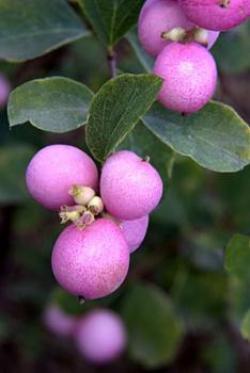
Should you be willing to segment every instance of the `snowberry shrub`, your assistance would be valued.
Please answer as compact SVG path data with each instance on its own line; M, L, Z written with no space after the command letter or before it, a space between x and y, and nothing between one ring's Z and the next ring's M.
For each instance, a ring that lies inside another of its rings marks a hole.
M139 18L138 29L139 40L146 51L153 56L157 56L165 46L172 41L164 39L163 34L168 32L176 28L181 28L185 31L189 31L195 28L195 24L188 20L186 16L176 0L153 0L155 1L146 2L143 7ZM219 36L219 32L208 31L207 40L208 48L211 48Z
M88 299L97 299L108 295L115 291L123 282L127 274L129 265L129 253L128 246L119 227L109 219L101 218L85 228L81 229L73 225L68 226L60 235L54 246L52 256L52 267L55 277L60 285L69 292L75 295Z
M190 323L206 337L207 333L194 318L198 304L200 320L211 319L211 325L226 325L212 340L231 352L231 331L240 340L235 326L240 326L245 338L249 340L249 309L242 310L243 321L228 306L235 303L228 285L237 278L235 293L249 287L249 281L243 284L247 266L249 237L238 235L224 252L225 240L231 228L246 232L248 216L241 220L241 210L236 209L236 188L240 196L247 185L247 167L250 163L250 128L234 110L220 102L211 102L199 113L194 113L207 103L215 91L217 77L216 64L209 50L220 31L238 24L248 16L250 1L236 0L64 0L0 0L0 55L3 60L22 62L20 66L0 63L13 78L13 85L24 82L9 95L7 110L3 110L1 118L0 191L1 212L0 217L1 243L3 247L1 258L1 281L5 286L3 307L8 313L0 317L0 339L4 344L9 329L24 330L35 344L42 339L23 312L28 301L28 311L36 309L48 287L47 271L40 270L32 284L31 276L34 271L34 259L39 267L47 257L42 249L35 247L35 254L28 258L34 245L43 245L44 235L54 235L53 219L47 225L42 216L32 222L33 210L20 208L16 217L16 205L25 202L20 174L31 144L53 141L63 133L63 141L76 141L82 149L87 148L102 169L99 183L95 162L80 149L65 145L55 145L44 148L33 157L26 171L27 187L34 199L49 209L56 210L53 218L70 225L62 231L54 245L51 262L56 281L74 297L60 296L60 303L73 312L77 306L84 312L94 306L91 300L107 296L117 290L127 276L130 258L133 262L131 279L120 293L103 301L122 313L128 327L130 359L136 362L114 367L113 371L150 369L154 371L175 371L182 357L178 353L183 337L189 341ZM59 335L72 335L85 358L95 363L106 363L119 356L125 346L126 338L123 327L112 314L102 311L88 314L75 322L53 305L45 311L44 321L49 329ZM235 103L247 116L244 78L248 76L249 62L247 58L248 25L222 38L215 51L220 67L220 85L219 96ZM149 162L149 156L159 164L164 183L170 187L160 211L154 218L146 252L130 255L141 245L148 228L149 215L157 206L163 194L163 183L158 172ZM13 338L11 344L21 357L14 362L17 372L31 370L25 364L29 344L22 338ZM216 370L213 359L207 359L209 345L205 343L200 359L195 364ZM152 75L152 58L142 51L133 31L137 23L142 46L156 59ZM0 80L0 106L5 105L8 90ZM32 242L27 242L27 252L18 254L16 249L26 246L14 240L26 238ZM228 359L218 370L227 372L236 362ZM215 176L212 171L224 173L240 171L239 182L237 176ZM29 322L21 327L10 319L11 314ZM19 126L6 134L6 113L11 127ZM42 56L61 46L62 50L47 57ZM15 286L16 272L21 273L19 288ZM14 296L18 289L25 290L25 297ZM36 360L42 361L44 356L42 348ZM219 225L218 232L211 226L213 220ZM2 333L1 324L6 318L7 324ZM222 253L225 260L226 275L222 265ZM72 48L65 45L79 39ZM6 141L15 134L9 148ZM41 138L39 129L49 133ZM8 267L15 272L15 276L9 276ZM62 77L65 73L78 81ZM204 177L201 166L209 170ZM28 126L36 127L30 134ZM34 81L24 81L34 75ZM122 147L129 150L115 152ZM162 104L155 103L157 96ZM139 157L131 149L144 156ZM240 187L240 179L245 188Z
M91 311L80 320L77 322L75 330L75 339L79 352L89 361L96 364L104 364L112 361L119 357L124 350L125 349L127 340L126 331L122 321L118 315L108 310L104 310L100 309L100 310Z
M215 92L217 79L217 70L215 61L211 54L203 47L196 43L172 43L164 48L157 58L153 69L154 73L164 79L164 81L158 97L159 101L167 108L182 113L192 113L197 111L203 107L211 98Z
M78 184L96 189L98 181L98 174L96 166L92 159L83 151L75 147L67 145L52 145L44 148L34 155L27 169L26 176L26 183L29 191L33 198L46 208L54 210L59 210L62 205L73 205L73 200L70 191L74 184Z
M133 152L129 151L120 151L110 156L104 164L101 174L100 187L101 196L107 211L115 217L124 220L134 220L142 217L148 214L156 208L162 196L163 190L163 184L160 176L156 169L148 161L141 158Z
M66 337L71 336L75 327L77 319L74 317L66 314L56 305L52 304L47 306L43 315L43 321L48 330L57 335Z
M250 15L250 4L249 0L179 0L179 3L189 20L197 24L198 26L212 30L225 31L237 26L246 20Z

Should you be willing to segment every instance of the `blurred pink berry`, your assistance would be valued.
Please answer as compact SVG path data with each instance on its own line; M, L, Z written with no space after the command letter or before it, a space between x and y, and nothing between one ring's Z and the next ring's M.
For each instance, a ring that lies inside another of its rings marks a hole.
M0 74L0 108L2 108L6 105L10 91L11 91L11 87L9 82L6 77L2 74Z
M172 43L164 48L156 60L154 68L154 73L164 79L164 81L158 97L159 101L167 108L182 113L192 113L201 109L211 98L215 92L217 79L217 71L216 64L212 55L203 47L196 43L180 44L182 43Z
M243 22L247 20L250 15L250 0L179 0L179 3L187 17L193 22L199 26L207 29L221 31L225 31L237 26Z
M148 227L149 221L149 217L148 215L141 218L134 220L132 220L122 221L120 225L124 236L129 248L130 252L131 253L138 249L141 245L146 235Z
M139 39L144 49L153 56L157 56L165 46L172 42L163 39L162 34L178 27L188 31L195 28L195 24L189 21L180 7L177 0L149 0L145 2L139 18L138 29ZM211 48L219 36L219 32L208 31L208 48Z
M28 166L26 174L26 181L27 187L32 197L42 205L53 210L59 210L61 206L74 204L73 198L69 193L73 185L77 184L78 185L87 186L97 190L98 178L98 172L95 164L87 154L81 150L75 147L67 145L51 145L42 149L34 155Z
M107 296L115 291L123 282L127 274L129 265L129 253L128 246L120 229L114 222L109 219L101 218L82 230L73 225L67 227L59 236L54 246L52 256L52 267L54 275L60 285L69 292L77 296L80 296L86 299L95 299Z
M89 361L96 364L104 364L112 361L118 358L125 349L127 341L126 331L123 323L119 316L108 310L97 310L95 311L91 311L78 322L75 331L75 339L79 352Z
M101 175L100 188L101 196L107 211L113 216L122 220L135 220L147 215L156 208L162 196L163 190L163 184L160 176L156 169L147 161L141 158L131 151L120 151L110 156L104 164Z
M76 323L76 318L72 316L68 315L56 305L53 305L53 304L46 307L43 317L43 321L48 330L55 334L59 336L64 336L66 337L71 336L74 330Z

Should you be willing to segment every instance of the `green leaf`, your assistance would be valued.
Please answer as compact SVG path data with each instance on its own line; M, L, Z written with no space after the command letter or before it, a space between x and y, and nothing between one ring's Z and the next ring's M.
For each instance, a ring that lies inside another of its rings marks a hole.
M241 326L241 333L243 337L244 338L248 340L249 342L250 340L250 309L245 315L242 321Z
M177 316L169 299L166 294L156 287L141 285L133 285L133 287L125 299L122 313L128 330L129 346L129 352L132 358L149 368L155 368L169 363L174 359L181 341L183 333L182 324Z
M126 37L133 49L139 61L146 72L150 73L152 70L154 61L153 58L148 55L141 46L137 35L137 29L136 29L129 32Z
M230 107L217 102L212 102L207 105L199 112L191 115L185 116L169 111L156 103L144 117L143 121L148 128L164 143L171 147L176 152L189 157L205 168L219 172L235 172L245 167L250 161L250 130L246 122Z
M94 157L100 161L104 161L109 154L123 141L126 136L133 128L141 116L145 114L154 101L161 86L161 80L155 76L147 74L135 75L129 74L125 74L111 80L104 84L94 98L91 104L89 121L86 128L86 141Z
M250 66L250 50L249 46L250 30L250 22L246 22L240 27L236 28L230 32L222 33L221 34L213 49L215 56L217 62L222 71L230 73L238 73L248 69Z
M20 145L14 145L10 146L5 146L1 147L0 152L0 204L18 204L26 200L27 194L24 179L25 171L28 163L32 156L34 152L32 148L28 146Z
M233 275L230 275L228 281L229 279L229 287L230 301L228 305L228 314L231 319L238 325L241 323L243 318L246 313L250 308L250 296L249 292L250 282L249 278L245 279L239 278Z
M228 278L225 273L214 271L197 271L192 272L183 266L180 266L175 277L175 282L171 292L176 305L185 318L187 324L191 325L195 328L209 329L213 329L215 324L219 318L223 317L228 306Z
M225 262L225 268L230 274L235 276L241 279L250 279L250 238L247 236L236 234L230 241L226 249Z
M40 56L65 44L75 40L88 34L88 32L81 22L77 15L72 10L65 0L0 0L0 58L12 61L22 61Z
M145 0L94 0L78 0L79 3L84 13L92 25L96 33L102 42L107 46L112 47L120 38L124 36L129 29L136 23L141 8Z
M121 149L127 149L131 150L135 152L143 158L148 156L150 159L150 163L152 163L160 173L163 181L167 184L172 175L172 171L174 163L175 153L171 149L166 146L144 126L140 121L125 139L120 146Z
M81 126L86 123L89 108L93 95L91 91L84 85L75 81L69 79L58 77L41 79L30 81L20 86L13 91L10 96L8 106L8 115L10 126L19 125L29 121L33 125L38 128L47 131L61 133L73 130Z

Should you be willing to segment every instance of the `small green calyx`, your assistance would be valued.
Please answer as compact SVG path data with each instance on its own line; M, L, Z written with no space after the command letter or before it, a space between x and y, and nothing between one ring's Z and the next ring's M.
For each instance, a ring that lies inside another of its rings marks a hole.
M91 199L95 196L95 192L92 188L84 186L78 185L73 185L69 191L69 193L73 198L75 203L84 206L88 204Z
M163 32L161 36L164 40L169 41L175 42L188 43L194 41L206 47L208 46L208 37L209 35L207 30L197 27L195 27L189 30L185 30L185 29L180 27L176 27L166 32Z
M104 205L102 199L98 196L95 195L95 192L92 188L80 185L74 185L69 189L69 194L73 199L75 203L73 206L62 206L60 210L59 215L62 224L70 222L80 229L84 229L86 227L90 225L94 222L96 217L101 214L104 210Z

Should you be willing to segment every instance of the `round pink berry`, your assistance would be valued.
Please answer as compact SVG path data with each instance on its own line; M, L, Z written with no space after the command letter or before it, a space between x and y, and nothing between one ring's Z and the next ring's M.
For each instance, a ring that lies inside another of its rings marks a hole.
M6 105L10 91L11 91L11 87L9 82L6 77L2 74L0 74L0 108L2 108Z
M107 310L101 310L91 311L78 322L75 331L75 339L79 352L89 361L96 364L104 364L112 361L119 357L126 347L127 339L126 331L123 323L119 316L112 312Z
M154 68L154 73L163 79L164 81L158 97L159 101L167 108L182 113L192 113L197 111L203 107L211 98L215 92L217 80L217 71L216 64L212 55L203 47L196 43L189 43L185 44L177 43L173 43L164 48L156 60Z
M98 172L95 164L87 154L81 150L75 147L67 145L52 145L44 148L35 154L28 166L26 174L26 182L28 190L35 200L48 209L59 210L62 205L72 205L74 202L72 196L68 193L73 185L77 184L97 189L98 179Z
M153 166L148 161L144 160L131 151L120 151L110 156L104 164L101 175L100 188L101 196L107 211L113 216L122 220L134 220L149 214L152 210L156 208L162 196L163 190L163 184L159 174Z
M128 246L119 227L114 222L109 219L100 218L86 228L81 229L73 225L67 227L59 236L54 246L52 256L52 267L54 275L60 285L69 292L75 295L80 296L86 299L95 299L103 297L113 293L123 282L127 274L129 265L129 253Z
M237 26L246 20L250 15L250 0L179 0L179 3L187 17L193 22L197 24L198 26L212 30L225 31Z
M131 220L123 221L120 224L123 234L128 245L130 252L131 253L138 249L141 245L146 235L148 227L149 221L149 217L148 215L141 218L135 220Z
M139 19L138 30L139 39L144 49L153 56L157 56L165 46L172 42L163 39L162 34L178 27L182 28L187 31L191 30L195 28L195 24L189 21L179 5L177 0L147 0L145 3L141 11ZM208 48L211 48L220 34L208 31Z
M66 314L56 305L51 305L47 306L43 315L43 321L48 330L55 334L59 336L64 336L66 337L71 336L74 330L76 323L76 318L72 316Z

